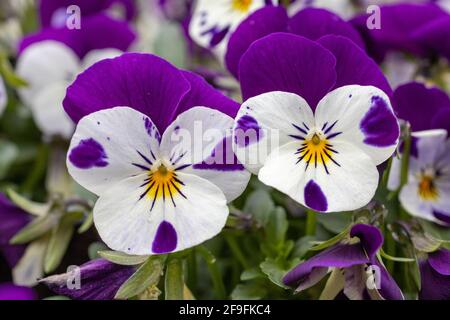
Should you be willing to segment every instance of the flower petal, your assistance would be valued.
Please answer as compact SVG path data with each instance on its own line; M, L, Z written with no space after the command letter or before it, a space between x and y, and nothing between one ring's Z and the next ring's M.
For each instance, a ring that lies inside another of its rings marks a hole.
M67 90L67 94L63 103L66 111L74 122L78 122L82 117L99 110L120 106L129 106L149 116L161 132L170 124L179 104L190 89L190 84L176 68L162 59L153 55L129 53L113 59L100 61L78 76L74 83Z
M177 172L178 187L171 188L169 193L165 186L163 191L148 192L149 188L145 182L149 175L144 174L126 179L114 185L107 191L101 195L94 208L94 221L97 229L103 241L114 250L136 255L159 254L180 251L199 244L217 235L224 227L228 214L225 197L218 187L206 180L193 175Z
M428 254L428 262L433 269L439 273L446 276L450 276L450 251L444 248L442 248L437 251Z
M411 125L413 131L418 131L441 128L442 127L433 123L433 118L442 110L450 110L450 99L444 91L436 87L428 88L423 83L413 82L401 86L396 89L393 96L392 104L399 118L408 121Z
M170 125L163 135L161 145L161 153L172 162L174 166L184 173L192 174L203 178L211 182L220 188L224 193L229 202L241 195L247 185L251 175L237 159L233 152L231 136L231 130L235 120L225 114L213 109L202 107L195 107L179 115L177 119Z
M80 266L79 269L73 269L73 271L62 274L50 276L41 280L41 282L48 286L55 294L66 296L72 299L79 300L113 300L120 286L135 272L134 267L117 265L110 262L104 259L97 259L88 262ZM76 287L78 283L80 286Z
M411 37L418 43L426 50L429 50L429 55L438 55L443 56L449 60L450 60L450 44L449 40L450 34L450 16L446 16L438 19L433 20L414 31Z
M235 31L231 35L229 40L225 57L226 68L238 79L239 73L239 63L243 54L244 54L253 42L272 33L279 32L283 32L287 31L288 16L286 10L281 6L268 6L258 10L249 16L243 21L239 25Z
M384 92L377 88L370 86L353 86L346 86L336 89L325 96L320 102L316 111L316 126L319 128L327 124L329 125L334 124L333 130L329 133L328 137L336 135L332 140L347 141L364 152L371 157L375 165L379 165L389 158L394 152L397 146L400 133L398 121L394 114L388 98Z
M392 90L386 78L378 65L359 47L347 38L335 35L326 35L319 39L317 42L333 53L337 61L336 68L337 76L337 80L334 88L338 88L347 85L354 85L373 86L378 88L385 92L388 96L392 96Z
M343 20L337 15L324 9L316 8L305 8L293 16L289 21L289 31L295 34L308 38L312 40L316 40L326 35L338 35L346 37L352 41L363 50L365 45L357 30L349 23Z
M27 82L28 86L19 90L21 97L27 105L31 106L37 96L44 88L53 84L66 83L78 72L79 64L79 59L71 49L64 44L54 41L43 41L32 45L25 50L19 57L16 69L17 74Z
M70 173L75 180L88 190L98 195L102 194L114 184L126 178L149 170L158 155L160 134L150 119L142 113L127 107L116 107L116 108L99 111L86 116L79 122L68 152L67 165Z
M332 157L322 159L316 154L305 157L299 157L300 142L292 142L272 152L261 170L258 176L262 182L279 190L303 205L320 212L329 212L348 211L358 209L369 203L375 193L378 182L378 172L372 160L364 153L349 143L337 141L331 145L334 151Z
M247 169L256 174L264 164L268 155L277 147L296 140L296 137L306 135L307 131L314 126L314 117L311 109L306 101L301 97L295 94L286 92L268 92L249 99L242 105L236 118L233 130L233 137L234 149L239 160L245 165Z
M281 33L274 33L254 42L242 57L239 68L239 77L244 100L270 91L282 91L295 93L303 97L314 110L318 102L336 83L336 59L329 51L311 40L291 34Z
M38 298L37 293L31 288L19 286L15 285L11 283L4 283L0 284L0 300L37 300Z
M421 284L421 291L419 292L419 296L420 300L450 300L450 277L439 273L430 265L429 261L425 260L420 262Z
M378 251L381 247L383 243L383 236L379 229L370 225L364 224L357 224L351 227L350 236L359 238L364 249L370 259L373 259Z

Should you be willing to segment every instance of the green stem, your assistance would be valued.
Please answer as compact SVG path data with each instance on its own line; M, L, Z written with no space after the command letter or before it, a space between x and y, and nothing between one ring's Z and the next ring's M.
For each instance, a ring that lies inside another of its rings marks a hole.
M312 210L308 209L306 212L306 223L305 232L307 236L311 236L315 235L316 231L316 223L317 225L316 216L316 212Z
M39 147L33 167L30 172L30 173L23 184L21 188L21 192L27 194L32 194L35 186L43 176L46 170L46 166L49 153L49 149L48 145L44 144Z
M244 269L250 269L251 267L250 263L248 262L240 248L239 245L236 240L233 236L229 234L225 234L225 238L231 250L235 256L238 261L240 262Z
M187 283L190 290L194 292L196 291L197 279L197 252L195 247L193 248L192 248L190 253L188 257L187 258L187 269L188 267L187 274Z
M176 257L171 257L167 264L165 280L165 300L183 300L184 296L184 291L183 262L180 258Z
M412 141L411 137L411 133L409 125L405 128L405 130L403 144L403 148L401 162L400 186L400 190L404 185L408 184L409 165L411 146ZM401 205L400 204L399 217L401 219L407 219L408 215Z
M226 292L221 273L215 257L209 250L202 246L199 246L198 249L199 253L202 255L206 262L210 273L215 290L217 299L222 300L226 299Z

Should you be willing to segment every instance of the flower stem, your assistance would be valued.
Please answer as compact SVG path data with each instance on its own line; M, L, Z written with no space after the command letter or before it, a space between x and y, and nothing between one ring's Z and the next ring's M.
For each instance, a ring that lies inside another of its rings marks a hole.
M315 235L316 231L316 222L317 224L316 217L316 212L312 210L308 209L306 212L306 225L305 230L306 235L311 236Z
M233 236L229 234L225 234L225 238L231 250L235 256L238 261L240 262L244 269L250 269L251 267L250 263L248 262L240 248L236 240Z
M409 165L411 146L412 141L411 136L411 131L408 123L405 128L403 144L403 148L401 162L400 185L400 189L408 183ZM408 214L400 204L399 215L399 219L408 219Z
M43 143L39 148L37 153L35 163L34 161L33 167L22 186L21 187L21 192L27 194L32 194L35 186L40 180L43 176L46 170L46 166L49 153L49 146Z
M190 253L188 257L187 258L187 282L188 286L191 290L195 292L196 291L197 279L198 279L197 274L197 252L196 247L192 248Z
M167 264L165 280L165 300L183 300L184 294L184 287L183 262L180 258L176 257L171 257Z
M222 278L220 270L215 257L210 251L203 246L198 246L198 252L202 255L206 262L209 270L216 293L217 299L222 300L226 299L226 292L224 284Z

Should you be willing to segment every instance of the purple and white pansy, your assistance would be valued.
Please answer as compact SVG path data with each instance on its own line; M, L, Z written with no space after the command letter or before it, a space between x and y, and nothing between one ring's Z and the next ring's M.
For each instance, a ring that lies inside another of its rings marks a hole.
M213 49L219 56L223 55L229 35L233 32L240 22L253 12L267 5L277 5L279 0L218 0L214 1L206 0L197 0L194 5L193 12L189 27L189 33L192 39L200 46L204 48Z
M299 292L307 289L313 286L323 279L327 274L331 273L328 282L334 282L329 286L333 289L328 291L326 286L322 298L327 299L335 299L341 292L349 299L354 300L373 299L400 300L404 299L402 292L394 280L389 274L376 255L383 244L383 236L378 228L364 224L357 224L352 226L348 237L298 265L286 274L283 279L284 284L294 288Z
M408 183L401 188L399 198L400 202L407 212L416 217L432 221L444 225L450 226L450 143L447 139L447 131L438 129L412 133L412 140L408 172ZM400 187L400 182L401 160L395 157L393 160L387 188L394 191Z
M86 19L84 27L88 30L70 30L65 28L57 29L46 29L39 33L24 38L20 46L21 50L16 69L18 74L29 84L18 91L23 101L32 111L33 116L37 125L46 136L60 136L66 139L70 138L74 129L74 124L63 111L62 104L66 89L78 74L94 63L103 59L110 58L120 55L122 51L130 46L134 38L134 33L122 22L117 21L102 15ZM115 38L108 40L109 36L101 40L102 36L115 32ZM99 38L98 42L93 39L92 34Z
M420 261L421 287L419 298L422 300L450 300L450 250L443 248L441 248L436 251L428 254L427 258Z
M6 107L8 100L6 89L4 82L2 77L0 75L0 116L2 115Z
M295 35L279 33L268 36L253 43L243 56L240 63L240 79L245 100L236 118L234 129L234 149L239 160L264 183L281 191L303 205L320 212L333 212L359 209L370 202L377 188L379 176L376 166L388 159L396 149L399 137L399 124L386 93L377 87L389 88L385 79L367 56L351 41L342 37L330 36L323 37L318 43ZM349 50L359 53L359 71L345 69L350 63L343 53Z
M80 75L68 90L64 105L67 112L78 124L69 149L67 160L68 169L73 178L84 187L100 197L94 208L94 222L101 237L110 248L129 254L143 255L168 253L186 249L201 243L217 235L224 226L228 215L227 203L241 195L251 176L237 160L232 152L231 131L234 122L231 116L237 113L238 105L215 90L201 78L189 72L178 70L167 62L155 56L144 54L125 54L120 57L99 62Z

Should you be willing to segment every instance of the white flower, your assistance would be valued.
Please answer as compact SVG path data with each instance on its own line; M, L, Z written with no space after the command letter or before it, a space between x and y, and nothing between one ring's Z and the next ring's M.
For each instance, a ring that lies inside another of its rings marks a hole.
M238 25L242 21L253 12L267 5L268 0L196 0L191 22L189 28L189 34L196 43L202 47L212 49L219 57L223 57L229 37ZM269 1L274 5L278 5L278 0Z
M232 153L231 138L232 118L218 111L204 107L195 107L179 115L161 136L158 130L149 117L133 109L126 107L116 107L93 113L83 118L78 124L68 152L67 164L70 173L79 184L100 196L94 208L94 223L101 237L109 247L115 250L137 255L158 254L183 250L201 243L217 235L225 225L228 214L227 202L232 201L243 192L251 175L237 161ZM226 140L227 150L220 158L230 153L235 164L228 166L207 162L211 156L216 156L222 152ZM213 130L220 133L209 137L207 144L198 140L197 125L200 121L203 131ZM200 162L194 162L192 155L199 152L201 156Z
M17 74L27 82L28 86L18 91L22 100L31 110L35 121L40 130L47 136L61 136L64 138L69 139L73 133L74 125L63 109L62 102L64 98L67 87L72 83L76 76L94 63L103 59L110 58L120 55L121 51L114 49L94 50L87 54L81 62L78 57L70 48L60 42L52 41L41 41L33 44L26 48L19 57L17 64Z
M399 126L387 96L384 92L374 87L351 85L338 88L326 95L318 104L314 115L311 108L303 98L295 94L284 92L270 92L249 99L242 106L235 121L234 132L234 148L239 160L264 183L288 195L301 204L320 212L329 212L353 210L360 208L368 203L374 195L378 184L379 175L376 167L390 157L398 144ZM257 132L253 136L248 134L248 130ZM278 143L272 138L278 136Z
M445 225L450 225L450 143L447 139L447 134L446 130L430 130L426 131L416 132L412 134L412 140L408 171L408 183L400 189L399 199L401 204L411 215ZM401 160L394 157L388 183L388 189L395 191L400 187Z

